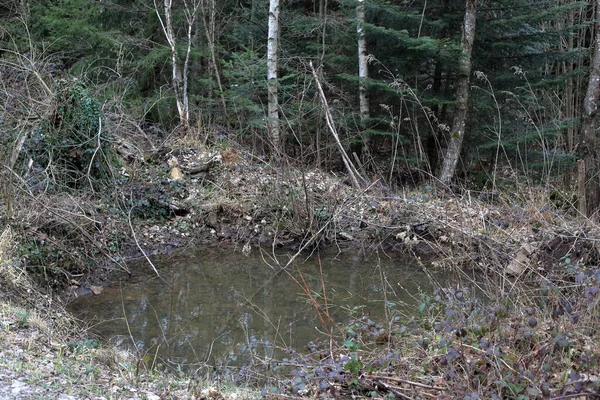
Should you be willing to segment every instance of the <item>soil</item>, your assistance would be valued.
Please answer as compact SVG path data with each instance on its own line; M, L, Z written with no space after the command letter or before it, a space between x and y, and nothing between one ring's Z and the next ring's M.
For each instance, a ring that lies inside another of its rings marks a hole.
M14 228L16 236L27 237L66 254L66 260L94 259L94 267L78 267L75 261L56 278L66 301L78 296L91 295L120 274L128 274L126 261L164 254L191 246L219 246L225 244L242 253L258 246L275 246L300 251L322 246L355 246L370 250L410 252L423 261L443 267L473 269L521 278L551 276L553 271L566 265L597 265L599 251L593 238L600 236L595 227L556 207L544 190L521 188L502 193L465 190L457 196L427 185L417 189L391 188L375 177L367 188L355 189L338 174L288 165L274 165L253 156L240 148L212 148L179 145L143 156L124 158L117 189L109 196L63 197L52 195L36 198L36 206L42 215L22 212L22 226ZM86 350L81 358L66 342L56 343L50 328L22 322L15 310L0 315L3 340L0 355L0 398L40 399L105 398L164 398L160 388L164 381L132 385L136 377L114 376L115 355L100 355L93 349ZM170 396L180 390L183 397L187 397L185 383L171 384ZM69 373L56 375L57 366L64 366ZM97 386L109 387L114 391L108 394ZM86 334L80 334L75 342L80 344Z
M275 246L297 251L322 246L349 246L411 253L427 262L453 267L466 265L484 270L490 265L502 264L508 274L519 275L533 269L537 273L551 270L566 257L576 257L582 264L598 262L598 249L590 238L599 233L554 205L547 193L533 189L515 190L514 194L465 190L459 196L428 186L417 189L396 188L394 192L376 178L364 190L356 190L341 176L316 169L302 169L289 165L275 166L236 148L217 149L191 146L166 149L146 157L146 161L129 161L123 172L136 170L135 177L126 176L120 191L138 196L133 203L134 214L126 224L109 214L95 214L94 218L107 222L100 232L100 241L108 244L110 234L120 229L123 239L115 253L121 261L166 254L190 246L206 246L233 245L234 251L246 251L257 246ZM94 286L107 284L115 269L114 265L87 275L69 288L68 297L92 294Z

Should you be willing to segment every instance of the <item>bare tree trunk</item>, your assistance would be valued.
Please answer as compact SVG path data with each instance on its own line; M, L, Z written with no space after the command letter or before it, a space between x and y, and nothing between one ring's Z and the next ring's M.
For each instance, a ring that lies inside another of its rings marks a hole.
M572 74L574 65L572 61L568 60L563 62L563 73L567 76L565 84L564 103L564 117L569 121L573 121L575 117L575 98L573 89L574 85L574 80ZM566 137L563 144L564 148L567 153L573 153L575 142L575 127L571 122L569 127L567 128ZM568 54L574 50L574 33L569 31L566 38L562 37L560 42L563 47L563 51ZM574 10L568 10L566 17L566 21L560 27L561 31L566 26L574 26L575 22L575 17ZM570 188L573 179L573 172L568 168L564 175L563 181L566 188ZM560 76L560 68L558 68L558 73Z
M185 12L187 27L186 37L187 41L187 46L185 58L182 66L180 66L180 61L177 52L177 42L173 27L172 14L172 0L163 0L164 20L161 15L156 0L154 0L155 10L171 51L172 75L172 84L179 116L179 126L180 134L185 135L189 130L189 107L188 84L188 73L192 42L192 32L198 7L198 3L193 4L193 8L188 7L188 2L184 0Z
M583 112L581 126L581 132L580 155L585 167L585 182L583 186L586 192L585 197L580 204L579 209L589 217L595 214L600 203L600 149L598 149L598 139L596 133L596 123L598 107L598 101L600 97L600 0L596 0L596 5L594 27L595 44L592 59L589 67L590 72L587 89L583 104Z
M548 69L555 73L557 77L566 76L561 100L565 107L559 109L559 118L570 121L570 125L566 130L566 134L561 134L559 138L559 143L566 153L573 153L575 149L575 140L576 128L572 123L576 115L576 99L574 89L575 82L573 77L574 65L573 61L566 58L561 63L560 61L555 69ZM565 55L571 54L574 49L574 41L575 33L567 27L575 27L575 10L569 8L562 18L557 19L555 29L560 32L567 31L558 38L559 47ZM563 176L563 183L566 188L570 188L573 180L573 170L567 169ZM557 0L557 6L561 7L570 4L572 0Z
M365 15L364 0L359 0L356 10L357 22L358 44L359 78L359 108L361 121L370 118L369 104L369 100L365 82L368 77L368 66L366 41L364 29L365 19Z
M184 135L189 131L189 92L188 88L189 84L189 68L192 43L192 35L199 4L195 0L195 4L193 4L193 8L189 8L187 0L183 0L187 25L186 40L187 38L187 45L185 58L181 75L182 77L182 91L181 95L182 111L180 115L181 130Z
M323 65L325 54L326 56L326 40L327 18L327 14L328 0L319 0L319 19L322 26L321 34L319 38L319 41L321 45L320 65ZM316 165L320 168L322 161L322 149L326 148L327 144L322 144L321 127L319 124L316 129L315 145L316 155Z
M459 65L456 96L457 108L453 122L453 127L450 134L450 139L443 163L439 179L444 184L448 184L453 177L455 173L462 146L466 128L469 93L469 85L471 70L471 61L472 49L475 35L476 15L476 5L475 0L466 0L466 6L461 43L461 53L459 57Z
M219 92L219 96L223 110L225 120L227 120L227 108L216 57L215 42L216 44L216 23L215 25L216 17L216 13L215 0L208 0L208 11L203 5L201 9L204 28L210 55L209 66L212 73L216 81Z
M426 146L427 160L430 176L434 176L440 164L442 148L440 144L443 137L439 129L430 133L427 139ZM447 90L442 88L444 68L444 64L441 59L437 59L435 64L432 88L432 92L434 96L439 96ZM441 107L436 102L430 107L438 123L443 123L446 105ZM444 25L441 29L438 36L439 42L438 53L442 52L445 40L448 36L448 28ZM448 14L449 0L443 0L443 5L441 11L441 15Z
M270 0L268 31L267 56L267 64L268 102L268 128L275 154L281 152L281 145L279 117L278 90L278 68L279 24L279 0Z
M573 70L573 63L567 60L566 65L565 72L568 76L567 81L566 96L565 100L566 104L566 118L572 121L575 117L575 104L573 92L573 88L574 86L572 74ZM575 135L575 130L573 127L569 127L567 131L567 152L571 153L574 151ZM566 52L571 52L574 48L574 40L573 33L569 32L567 40L567 45ZM574 10L568 10L568 26L574 26L575 22Z
M370 116L369 98L366 86L366 81L368 78L368 58L366 41L366 37L364 29L365 19L365 13L364 0L359 0L359 1L356 7L357 27L358 41L358 55L359 77L359 106L361 125L361 131L365 128L364 123ZM363 132L362 136L363 146L363 150L367 155L369 152L369 145L368 138Z

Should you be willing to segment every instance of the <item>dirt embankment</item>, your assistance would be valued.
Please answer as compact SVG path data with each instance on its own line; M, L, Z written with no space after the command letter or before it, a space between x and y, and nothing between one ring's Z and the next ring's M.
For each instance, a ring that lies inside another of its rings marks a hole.
M519 187L513 192L483 191L464 191L459 195L441 192L430 186L392 191L380 180L375 179L362 191L355 190L342 177L316 169L300 169L291 165L275 166L236 148L180 147L161 150L141 158L130 158L121 172L123 182L115 193L117 210L101 202L93 207L98 211L84 217L103 222L92 227L106 254L116 260L160 254L188 246L215 245L225 242L233 244L241 253L254 246L279 246L297 250L323 246L350 246L412 253L438 265L474 268L515 277L525 274L548 275L567 260L575 265L597 265L599 252L594 237L600 236L595 225L584 219L578 219L568 203L556 201L556 195L534 187Z
M572 209L553 200L546 191L523 186L512 192L468 191L451 195L428 186L417 189L392 190L375 178L365 190L354 189L334 173L270 164L234 147L213 149L180 145L166 150L123 156L121 167L113 173L114 186L105 192L85 192L78 196L57 192L36 192L21 188L12 192L11 204L4 203L3 233L2 284L9 302L3 302L3 330L8 333L4 356L25 367L20 373L0 365L1 393L41 399L49 392L66 398L100 398L104 395L89 388L107 384L114 388L114 398L122 398L127 390L140 398L162 398L199 393L207 387L190 389L191 377L184 381L147 380L153 384L141 385L139 378L144 372L144 360L119 361L118 355L99 355L84 334L72 331L61 333L55 328L67 324L54 322L44 327L26 315L50 314L43 309L55 309L53 294L37 296L39 285L73 296L92 294L97 286L107 283L114 271L127 273L127 259L164 253L188 246L232 244L242 253L256 246L284 246L295 250L324 246L357 246L412 253L435 265L472 271L497 278L501 286L521 281L555 290L552 307L531 314L518 308L495 314L490 323L485 315L469 317L459 328L449 315L436 323L440 309L460 309L456 316L474 310L465 302L444 303L447 293L423 303L431 321L408 334L405 326L378 327L377 338L385 337L386 346L401 346L393 352L414 351L416 342L424 349L420 356L436 368L427 372L408 358L394 360L423 375L427 385L453 394L453 381L444 374L452 354L458 361L478 357L479 340L497 341L511 356L519 353L525 328L531 330L541 343L532 343L526 354L546 348L543 342L569 336L549 331L558 318L581 318L588 306L577 307L575 292L563 293L557 282L577 283L579 288L592 291L595 284L582 284L595 276L593 266L598 264L597 229L591 221L577 218ZM374 348L357 362L360 347L370 346L367 332L354 347L347 347L348 340L328 354L336 354L341 374L330 384L325 382L325 394L340 393L395 393L389 382L412 379L386 367L374 366L386 375L362 375L364 364L379 352L382 341L373 339ZM326 370L331 361L315 353L318 358L304 357L302 381L307 394L319 394L315 371ZM56 365L70 371L48 384L54 388L69 387L65 392L40 390L44 378L56 373ZM550 372L542 378L548 386L568 392L568 384L552 381ZM576 334L571 346L593 344L593 336ZM48 368L36 370L38 381L22 371L30 371L42 356ZM85 390L81 392L64 382L80 379ZM458 337L463 343L456 353L447 345ZM281 377L282 393L289 393L287 378ZM527 390L543 390L541 385L531 383ZM498 366L497 376L516 368L512 366L505 371ZM502 317L507 331L500 335ZM19 283L19 276L27 276L27 283ZM466 393L474 387L461 384ZM441 322L452 328L436 328ZM73 338L71 347L63 337ZM164 395L159 388L170 386Z

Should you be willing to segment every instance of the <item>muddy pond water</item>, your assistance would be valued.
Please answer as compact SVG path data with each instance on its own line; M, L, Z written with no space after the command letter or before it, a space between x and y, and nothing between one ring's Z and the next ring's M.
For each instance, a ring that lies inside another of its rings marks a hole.
M446 280L444 275L423 270L414 259L403 255L381 253L365 255L362 251L330 249L299 258L284 272L272 259L268 251L254 250L248 257L233 249L197 248L153 261L161 276L157 277L149 263L130 264L134 275L126 280L105 288L101 294L82 297L72 302L68 307L74 315L90 323L102 339L137 347L141 354L149 354L164 361L181 364L212 363L234 355L237 347L258 340L268 341L276 347L302 349L311 341L322 335L323 329L313 302L327 308L333 321L342 323L365 314L382 323L385 319L385 304L389 305L387 315L405 315L411 313L419 292L430 293L433 279ZM279 254L280 265L285 265L290 255Z

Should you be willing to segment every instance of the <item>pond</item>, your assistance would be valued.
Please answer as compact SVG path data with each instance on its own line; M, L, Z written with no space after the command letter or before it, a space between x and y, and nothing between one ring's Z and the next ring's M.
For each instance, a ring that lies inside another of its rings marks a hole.
M149 354L166 362L181 364L212 363L235 354L238 345L257 340L268 340L279 348L301 349L325 332L328 321L345 322L354 317L368 315L374 320L385 321L387 308L403 315L416 304L418 292L431 292L432 279L445 279L440 273L433 275L419 267L415 259L403 255L382 253L364 255L361 251L332 249L299 257L285 271L274 261L269 251L256 249L247 257L232 249L210 248L195 248L153 261L159 272L159 278L147 262L130 266L133 276L118 284L105 288L101 294L82 297L73 301L68 307L74 315L91 323L101 338L137 347L141 354ZM282 266L292 254L278 254Z

